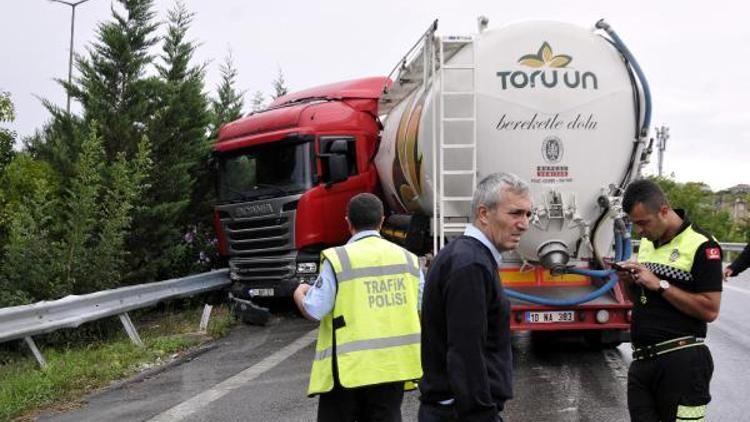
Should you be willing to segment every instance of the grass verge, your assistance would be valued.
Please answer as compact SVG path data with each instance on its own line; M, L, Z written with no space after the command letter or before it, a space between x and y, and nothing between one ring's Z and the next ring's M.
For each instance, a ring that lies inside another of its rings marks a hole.
M71 408L78 405L83 395L176 357L183 352L210 339L226 335L234 323L234 318L226 307L215 307L208 328L208 336L195 336L203 307L144 313L133 319L145 347L134 346L123 332L104 342L82 345L41 347L49 366L44 370L40 369L30 352L21 347L20 352L4 357L6 362L0 366L0 421L27 417L42 410L53 408Z

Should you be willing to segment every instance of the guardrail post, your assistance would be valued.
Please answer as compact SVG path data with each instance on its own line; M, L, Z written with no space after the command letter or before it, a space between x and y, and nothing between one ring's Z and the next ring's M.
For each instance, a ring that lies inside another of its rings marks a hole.
M138 333L129 316L127 312L118 315L128 335L133 343L139 346L143 346L144 345L138 334Z
M47 365L46 361L33 340L30 336L24 337L24 339L27 345L31 350L41 368L46 369Z
M199 332L204 333L206 333L208 327L209 321L213 306L208 304L205 304L200 322L199 328Z

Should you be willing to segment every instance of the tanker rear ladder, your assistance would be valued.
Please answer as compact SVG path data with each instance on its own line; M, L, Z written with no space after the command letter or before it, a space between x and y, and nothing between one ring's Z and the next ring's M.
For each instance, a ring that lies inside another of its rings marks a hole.
M447 203L471 203L477 180L477 126L476 122L477 110L476 81L476 42L471 36L455 37L440 37L438 44L440 48L438 58L440 71L439 118L439 128L438 139L433 141L433 158L433 162L438 161L437 169L433 168L433 174L438 174L439 195L433 195L434 201L433 207L435 234L433 241L433 246L435 253L444 246L447 234L457 235L464 232L468 224L467 215L448 215ZM469 89L455 90L447 90L446 76L455 73L456 76L471 71L471 82ZM469 115L456 115L456 111L449 113L446 109L446 101L448 97L461 99L472 105ZM468 46L471 50L469 63L455 64L447 64L448 60L461 49ZM446 196L446 179L458 179L451 184L453 191ZM446 128L453 126L453 130L448 131L457 138L448 143L446 139ZM468 169L465 162L461 164L460 156L465 159L467 155L471 155ZM472 212L468 205L468 213ZM445 54L449 51L454 54Z
M439 187L435 186L433 197L433 250L435 254L445 243L445 237L447 233L462 234L468 224L468 215L457 215L447 216L445 211L447 203L461 203L470 204L476 184L477 172L476 142L477 136L476 116L477 112L476 89L476 47L474 38L470 36L456 36L434 37L437 26L437 19L426 31L394 68L388 76L394 81L390 87L384 87L383 94L380 99L378 113L382 115L387 114L418 88L430 89L440 71L440 93L439 98L440 116L437 116L437 107L433 107L432 150L433 175L437 175ZM471 71L471 84L470 89L447 91L444 77L446 73ZM471 112L469 116L447 116L445 112L445 97L462 98L471 102ZM462 187L456 195L445 196L445 187L446 176L450 178L468 178L468 185ZM471 155L469 168L456 167L446 171L446 164L451 162L450 158L459 154L459 150ZM471 47L471 63L448 64L466 45ZM460 142L445 143L445 128L452 125L460 130L451 132L459 134ZM446 150L449 156L446 161Z

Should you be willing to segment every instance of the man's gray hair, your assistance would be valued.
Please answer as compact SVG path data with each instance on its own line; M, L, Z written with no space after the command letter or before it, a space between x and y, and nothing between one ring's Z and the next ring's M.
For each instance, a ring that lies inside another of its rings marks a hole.
M498 172L489 175L480 181L474 193L471 205L471 222L473 223L478 213L479 207L483 205L490 209L494 209L502 200L504 191L508 190L520 195L528 195L529 191L529 185L523 180L512 173Z

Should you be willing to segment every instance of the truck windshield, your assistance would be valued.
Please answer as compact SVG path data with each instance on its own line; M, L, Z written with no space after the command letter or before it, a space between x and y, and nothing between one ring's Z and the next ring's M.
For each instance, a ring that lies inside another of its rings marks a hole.
M218 184L218 198L220 202L230 202L283 196L304 191L312 186L312 142L290 142L272 143L249 148L231 154L220 156L219 161Z

